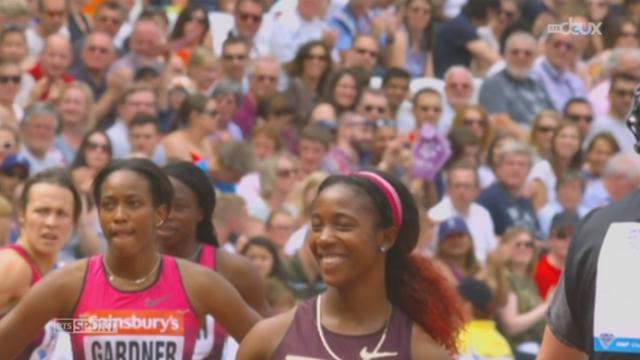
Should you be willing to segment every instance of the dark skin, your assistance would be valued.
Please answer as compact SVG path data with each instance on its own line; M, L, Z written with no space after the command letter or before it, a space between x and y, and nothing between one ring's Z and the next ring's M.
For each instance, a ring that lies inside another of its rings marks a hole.
M172 209L164 224L158 230L158 236L162 250L166 254L176 257L194 261L198 260L193 256L199 248L200 243L197 238L197 226L203 218L202 211L198 205L196 194L186 185L177 179L170 176L170 180L174 190ZM255 310L266 317L271 315L271 310L267 302L264 292L264 285L260 276L252 263L244 257L224 251L216 251L216 262L218 272L236 288L246 302Z
M155 266L160 255L156 247L155 225L167 218L168 206L164 205L154 206L149 184L145 178L130 170L118 170L109 175L102 185L102 194L99 200L100 221L110 245L104 259L116 277L110 284L121 290L133 291L143 289L151 284L158 276L157 272L146 281L137 285L120 279L138 279L148 275ZM81 294L88 261L86 259L75 262L52 273L32 288L10 313L0 320L0 343L2 347L1 359L12 359L20 353L49 320L56 318L70 318ZM203 322L205 314L212 314L237 341L241 341L250 329L261 318L243 300L235 288L219 275L203 267L178 259L178 267L183 279L185 291L198 318Z
M311 250L319 263L320 269L328 287L326 293L322 297L322 325L334 333L349 335L371 334L384 326L390 309L390 303L386 294L384 273L385 261L385 254L379 251L380 245L387 250L393 246L397 233L395 227L381 229L375 224L379 223L375 208L365 193L344 184L335 184L323 190L318 196L313 207L309 239ZM286 313L262 321L253 328L241 344L237 359L244 360L270 359L285 335L294 318L295 309ZM414 323L412 327L411 342L411 359L450 359L449 354L432 339L418 324Z

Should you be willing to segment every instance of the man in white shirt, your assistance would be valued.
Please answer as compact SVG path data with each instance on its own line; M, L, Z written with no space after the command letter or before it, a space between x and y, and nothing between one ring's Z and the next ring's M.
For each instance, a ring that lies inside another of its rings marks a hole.
M37 12L36 16L37 20L34 25L27 28L25 32L28 47L29 55L35 57L39 56L44 47L46 39L51 35L56 34L60 34L70 39L70 33L65 25L68 14L67 10L68 4L68 0L37 0Z
M628 74L613 74L608 96L610 104L610 108L607 114L596 119L592 127L586 143L589 143L594 136L602 132L608 131L614 136L622 152L633 152L636 141L634 137L628 129L625 122L628 111L633 104L634 96L634 90L638 83L638 79Z
M21 137L23 141L20 151L20 155L24 156L29 162L31 176L46 169L58 166L64 166L64 160L61 152L55 148L53 144L55 136L61 124L61 118L51 104L43 102L38 102L31 105L26 109L24 118L20 124Z
M464 66L453 66L447 70L444 76L444 92L445 98L442 115L438 127L438 131L443 134L447 134L452 126L453 120L457 111L464 106L474 104L473 98L474 90L473 74Z
M453 217L461 217L465 222L470 231L474 245L474 251L477 259L481 264L485 263L488 253L496 247L496 238L494 234L494 228L491 216L485 208L474 202L479 190L479 181L476 168L471 164L460 162L452 165L447 172L446 181L447 189L446 196L437 204L428 211L427 216L434 222L440 222Z
M287 11L276 18L270 40L270 52L274 56L282 63L288 63L294 58L299 48L304 44L311 41L324 39L328 43L329 47L333 47L333 43L335 39L333 32L328 29L328 25L321 19L322 2L317 0L298 0L296 8L291 11Z

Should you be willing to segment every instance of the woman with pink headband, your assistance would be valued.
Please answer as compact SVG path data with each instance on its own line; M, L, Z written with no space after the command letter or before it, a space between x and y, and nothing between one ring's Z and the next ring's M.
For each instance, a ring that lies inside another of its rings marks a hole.
M238 359L382 359L448 359L456 351L455 336L462 323L457 301L446 281L426 258L411 254L419 235L419 217L417 207L408 189L395 178L380 172L363 171L347 176L331 176L321 184L311 214L311 229L308 240L328 289L325 293L302 304L290 312L262 321L252 329L242 343L238 355Z

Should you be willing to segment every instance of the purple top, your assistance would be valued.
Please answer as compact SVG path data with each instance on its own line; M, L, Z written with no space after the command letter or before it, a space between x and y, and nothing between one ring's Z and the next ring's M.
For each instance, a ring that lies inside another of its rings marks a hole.
M257 104L254 101L248 94L243 99L238 110L233 116L233 120L238 126L241 130L244 138L250 138L252 130L256 122L258 114Z
M413 321L401 310L394 307L389 323L385 340L375 356L373 352L381 338L384 328L367 335L348 336L334 333L323 327L323 332L327 343L333 352L341 359L411 359L411 333ZM283 338L273 354L272 359L284 359L288 356L296 356L315 359L333 359L323 345L316 326L316 297L301 304L297 307L294 318Z

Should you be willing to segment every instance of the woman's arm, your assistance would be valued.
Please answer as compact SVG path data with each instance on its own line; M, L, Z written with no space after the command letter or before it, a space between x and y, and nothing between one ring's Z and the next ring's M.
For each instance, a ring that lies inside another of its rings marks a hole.
M241 256L229 253L223 250L217 250L217 259L219 263L219 271L238 291L246 302L255 310L265 317L271 316L272 311L266 299L264 288L264 283L254 266L249 260Z
M81 260L51 273L27 292L13 310L0 320L0 344L2 344L2 358L13 359L33 340L48 321L57 318L70 318L81 291L87 264L87 260Z
M537 358L539 360L553 360L557 359L570 360L587 360L587 355L573 348L566 345L556 338L548 326L545 330L541 349Z
M10 250L6 250L0 253L0 278L0 315L9 311L12 307L29 289L31 281L31 271L25 260L21 258L18 254Z
M507 336L516 336L528 330L538 322L543 319L548 306L547 302L542 303L525 313L518 313L517 297L515 293L511 292L508 296L507 304L498 311L498 319Z
M250 331L240 345L237 356L237 360L254 360L271 359L275 351L282 340L292 321L295 315L295 309L286 313L267 319L261 321L255 326Z
M219 274L211 270L189 262L185 260L178 260L180 270L182 274L184 285L190 300L198 316L202 318L208 314L212 315L237 342L241 342L249 331L261 318L243 299L235 288L224 278Z
M442 347L418 325L414 323L412 327L411 342L411 347L412 359L448 360L452 359L451 355Z
M536 212L540 210L547 202L547 190L544 184L541 179L536 178L526 185L524 190L523 195L527 197L531 200L533 207Z

